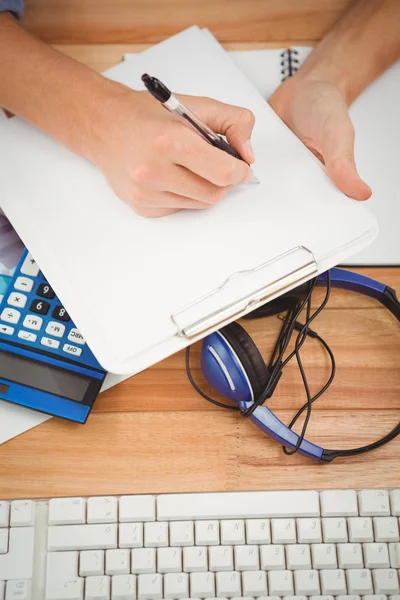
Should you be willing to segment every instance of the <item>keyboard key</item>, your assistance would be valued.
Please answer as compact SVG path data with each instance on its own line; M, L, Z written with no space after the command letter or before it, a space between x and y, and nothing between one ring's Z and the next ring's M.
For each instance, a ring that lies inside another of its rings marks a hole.
M267 582L266 571L246 571L242 573L242 592L244 596L255 597L267 594Z
M8 527L9 523L9 516L10 506L9 502L5 501L0 501L0 528L3 527Z
M67 353L72 355L79 356L82 354L82 349L75 346L73 346L69 344L64 344L63 349L63 351Z
M389 551L391 566L393 568L400 568L400 543L392 543L390 544L389 545Z
M209 565L210 571L233 571L234 567L233 556L233 548L230 546L218 546L214 547L209 547Z
M272 542L275 544L296 544L296 528L294 519L273 519L271 523L272 529Z
M26 277L23 277L19 276L16 280L14 284L14 288L21 291L26 292L28 293L32 291L34 283L33 280Z
M350 594L357 594L361 595L372 594L373 592L371 573L369 570L363 569L348 569L346 573L348 592Z
M385 569L390 567L389 554L387 544L383 543L368 543L364 545L364 549L365 567L370 568L381 568Z
M297 537L299 543L322 543L321 523L319 519L313 519L305 518L303 519L297 519Z
M286 568L284 545L264 545L260 547L261 559L261 568L264 570L277 570Z
M255 570L259 570L260 567L259 552L258 546L252 545L239 545L234 547L235 567L235 571Z
M241 595L241 577L240 573L236 571L230 572L220 572L216 573L216 583L217 597L226 597L230 598L235 596L240 597Z
M360 511L360 515L365 516L383 516L390 515L390 509L389 496L387 490L364 490L359 493Z
M314 544L311 546L312 552L312 560L314 569L337 569L336 550L335 546L332 544Z
M56 552L47 554L47 576L45 600L83 600L83 589L84 579L78 576L78 552Z
M18 333L18 337L23 340L23 341L32 343L36 342L37 338L37 335L33 333L22 330L21 329Z
M268 519L247 519L246 522L246 539L248 544L266 544L271 543L270 527L270 523Z
M215 582L214 573L208 572L203 573L201 572L190 573L190 593L192 598L197 598L201 599L206 598L210 598L215 596Z
M27 315L24 320L23 322L23 326L29 329L38 331L42 328L43 322L42 318L34 315Z
M31 580L14 580L6 582L6 593L5 600L31 600Z
M361 597L358 595L338 595L335 600L361 600ZM363 597L363 600L386 600L386 598L381 598L383 597L377 598L371 595L367 595Z
M119 548L138 548L143 546L143 523L120 523L119 528Z
M305 569L310 570L311 566L310 547L307 545L297 544L299 545L290 545L286 546L286 550L287 568L290 570Z
M12 327L1 324L0 325L0 333L4 334L5 335L10 335L10 336L14 334L14 328Z
M43 300L38 299L34 299L31 304L29 308L29 310L35 313L45 315L48 313L50 307L49 303Z
M157 553L157 571L160 573L177 573L182 572L182 548L158 548Z
M16 292L12 292L8 298L7 303L12 306L19 308L24 308L27 302L27 298L24 294Z
M11 308L5 308L2 312L0 318L5 322L11 323L12 324L16 324L20 321L21 313L15 309Z
M187 573L169 573L164 576L164 593L163 597L166 599L173 599L188 598L189 594L189 577Z
M26 527L33 526L35 521L35 505L33 501L29 500L19 500L11 502L10 517L10 523L11 527Z
M0 581L0 600L4 600L5 594L5 583L4 581Z
M84 577L91 576L96 576L104 574L104 550L97 550L95 551L81 551L79 558L79 575Z
M144 530L144 545L147 547L155 547L168 546L168 523L157 522L153 523L145 523Z
M326 595L337 595L346 594L347 590L344 570L321 570L320 574L322 593Z
M30 254L27 254L27 255L20 269L20 272L24 275L32 276L33 277L37 277L40 271L39 267L38 266L33 258Z
M320 587L319 576L318 571L314 570L296 570L294 573L294 580L295 584L296 594L310 596L316 596L320 594Z
M63 336L65 332L65 327L63 324L51 321L50 321L47 326L45 332L46 330L46 333L55 337L59 338L63 337Z
M90 524L86 525L50 526L48 529L48 551L75 550L110 549L117 547L117 526L114 524L109 524L99 525Z
M392 513L395 516L400 516L400 489L398 489L390 492L390 498Z
M14 527L9 530L9 549L8 553L0 556L0 580L25 579L31 579L33 576L34 538L34 527Z
M280 571L270 571L268 574L268 584L269 594L278 596L283 597L289 596L294 594L293 583L293 576L291 571L285 570Z
M339 568L344 569L348 569L352 568L354 569L363 568L363 556L362 551L361 544L352 544L338 544L337 548L338 556L338 560Z
M86 517L86 500L78 497L79 498L63 498L51 499L49 502L49 520L48 518L49 525L58 525L81 524L85 523Z
M68 340L77 344L81 345L85 345L85 341L78 329L74 328L72 328L69 333L68 336Z
M172 522L170 525L170 546L189 546L194 545L194 527L192 521L181 521L179 522Z
M224 545L245 544L244 520L222 520L221 523L221 544Z
M88 576L85 581L85 600L110 600L110 576Z
M88 499L87 504L87 523L113 523L117 522L117 513L118 505L116 497L93 497Z
M349 536L350 542L373 542L374 540L372 525L372 521L370 517L361 517L357 518L352 518L348 520Z
M119 503L119 518L120 522L132 522L155 521L155 498L151 496L142 495L144 496L121 496Z
M399 541L399 528L398 521L396 517L375 517L373 521L374 522L375 542L394 542Z
M111 550L106 550L106 575L119 575L130 574L130 554L129 550L125 549L115 549Z
M158 519L163 521L180 520L213 519L230 519L262 518L273 517L277 518L292 517L310 517L319 516L319 494L315 491L285 491L281 492L270 491L266 492L234 492L229 494L229 502L225 493L168 494L158 497Z
M136 579L135 575L118 575L111 578L111 596L112 600L136 600Z
M373 579L375 591L375 594L387 594L387 595L399 593L399 583L397 571L394 569L377 569L373 571Z
M52 313L52 317L58 320L66 322L70 321L70 318L66 310L63 306L59 305L54 308L54 309Z
M187 547L183 549L183 570L188 573L193 572L203 572L208 570L207 549L206 547L198 547Z
M325 491L322 491L320 495L321 503L321 514L326 517L347 516L357 516L358 512L357 495L355 491L351 490L329 490Z
M8 533L8 529L3 528L1 529L0 530L0 554L6 554L8 551L8 539L9 535Z
M348 541L347 532L346 520L343 518L324 518L322 521L322 525L324 542L329 543L343 543Z
M36 295L49 299L53 299L55 296L55 294L53 290L48 283L43 283L38 286L38 287L36 291Z
M162 598L162 576L159 574L142 574L138 576L138 600L157 600Z
M196 545L205 546L219 545L220 541L219 526L219 521L195 521L195 537Z
M131 572L134 574L150 574L156 572L156 552L155 548L140 548L138 549L133 549L131 552Z
M58 349L60 345L60 342L51 338L46 337L42 337L41 341L41 345L54 349Z

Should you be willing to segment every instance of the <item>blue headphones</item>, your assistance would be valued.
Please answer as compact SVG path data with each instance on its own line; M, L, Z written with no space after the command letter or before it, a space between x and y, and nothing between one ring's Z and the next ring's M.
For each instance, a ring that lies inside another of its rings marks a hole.
M305 439L299 440L299 435L286 426L267 406L261 405L262 395L268 383L269 372L266 364L254 342L242 326L235 322L208 336L202 341L201 366L205 378L214 390L235 404L244 415L247 411L252 422L287 449L296 449L305 456L317 460L331 462L335 457L359 454L379 447L388 442L400 433L400 422L391 432L381 439L366 446L349 450L327 450ZM393 289L371 278L346 270L335 268L319 277L315 285L326 285L328 279L333 287L354 291L376 299L382 304L400 321L400 304ZM286 310L304 296L304 285L248 314L246 318L258 318L274 315ZM258 399L260 404L249 415L249 410ZM212 400L202 393L190 376L191 383L206 398Z

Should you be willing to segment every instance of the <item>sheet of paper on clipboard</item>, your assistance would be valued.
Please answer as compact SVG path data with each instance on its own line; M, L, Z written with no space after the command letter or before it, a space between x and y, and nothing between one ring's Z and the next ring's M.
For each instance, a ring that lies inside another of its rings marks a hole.
M370 243L378 232L375 220L365 207L341 194L332 184L318 161L280 120L221 48L193 27L146 51L131 63L127 61L109 70L105 75L135 89L144 89L140 78L144 71L160 78L176 93L210 96L224 102L245 106L254 112L256 120L252 142L256 157L254 170L261 184L236 187L221 203L205 211L184 211L159 219L144 219L138 216L114 194L96 168L21 120L14 119L4 127L0 152L1 206L36 259L103 367L114 373L137 373L256 307L341 262ZM107 279L107 293L97 291ZM46 235L31 225L39 222Z

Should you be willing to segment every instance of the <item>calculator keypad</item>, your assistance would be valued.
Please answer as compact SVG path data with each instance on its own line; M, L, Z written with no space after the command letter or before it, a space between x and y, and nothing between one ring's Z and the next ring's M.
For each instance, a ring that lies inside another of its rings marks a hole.
M0 315L0 337L14 338L19 343L31 348L46 350L60 356L68 357L81 363L102 369L89 349L83 337L60 302L51 286L44 277L36 263L30 254L26 253L15 273L13 280L6 294L1 302Z

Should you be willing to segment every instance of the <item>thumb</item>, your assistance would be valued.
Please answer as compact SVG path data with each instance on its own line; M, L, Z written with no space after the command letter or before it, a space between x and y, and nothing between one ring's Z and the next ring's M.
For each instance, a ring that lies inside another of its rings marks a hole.
M216 132L225 135L228 141L247 163L254 163L254 154L250 140L255 121L253 113L248 109L223 103L210 99L203 98L202 109L204 113L204 119L208 126Z
M322 154L326 167L328 175L338 189L348 196L357 200L367 200L372 194L371 188L362 180L357 171L354 156L354 128L347 113L346 112L345 118L341 117L340 122L331 123L324 136L325 139L322 150Z

